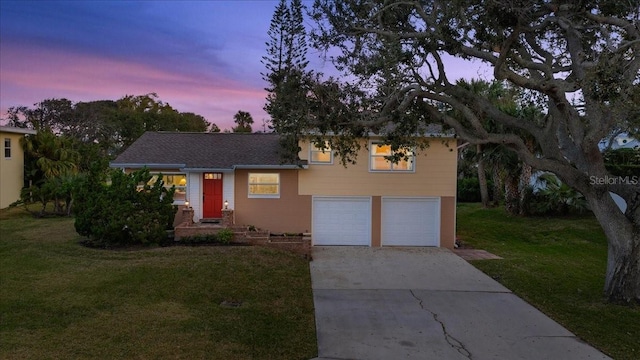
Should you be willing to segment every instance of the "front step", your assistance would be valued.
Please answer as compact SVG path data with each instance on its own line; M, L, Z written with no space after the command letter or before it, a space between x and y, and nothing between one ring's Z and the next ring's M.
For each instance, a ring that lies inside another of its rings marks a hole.
M203 218L198 222L205 224L221 224L222 222L222 218Z

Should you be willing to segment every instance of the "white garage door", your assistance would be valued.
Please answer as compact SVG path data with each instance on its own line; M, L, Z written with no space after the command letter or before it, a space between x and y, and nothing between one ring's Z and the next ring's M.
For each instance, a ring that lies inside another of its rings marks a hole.
M314 245L370 245L371 233L371 199L368 197L313 197L313 223L312 236Z
M440 230L440 203L439 198L392 198L382 197L382 235L382 246L439 246Z

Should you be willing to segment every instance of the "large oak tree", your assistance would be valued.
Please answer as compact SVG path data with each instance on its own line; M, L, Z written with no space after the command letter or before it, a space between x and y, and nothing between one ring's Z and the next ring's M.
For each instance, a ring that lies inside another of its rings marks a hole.
M623 132L638 134L640 125L640 0L617 1L449 0L399 1L316 0L312 14L318 25L315 35L315 47L337 49L336 64L358 80L357 84L372 100L367 118L355 117L350 126L382 128L392 122L396 129L416 130L420 123L439 123L454 129L458 135L474 144L502 144L518 154L522 160L537 169L553 172L564 182L583 193L602 227L609 242L605 294L611 301L640 302L640 185L637 177L615 178L606 169L599 143L612 134ZM456 84L451 78L446 55L481 62L492 69L495 79L507 81L527 95L531 103L542 107L545 116L530 119L514 116L502 110L485 97ZM482 119L488 117L508 131L495 132L488 129ZM627 203L622 211L612 198L611 193L617 194ZM463 116L450 116L450 109ZM534 148L525 140L534 139Z

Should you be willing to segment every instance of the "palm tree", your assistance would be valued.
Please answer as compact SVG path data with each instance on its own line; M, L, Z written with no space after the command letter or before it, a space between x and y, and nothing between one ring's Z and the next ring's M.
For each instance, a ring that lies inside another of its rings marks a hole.
M236 127L232 128L233 132L243 132L250 133L253 131L251 126L254 122L253 118L249 112L239 110L234 116L234 121L237 125Z
M25 153L25 179L30 184L24 193L23 200L30 199L33 194L42 202L41 215L45 212L47 203L52 200L54 204L54 212L60 214L69 214L71 204L71 188L70 184L77 173L81 155L75 150L71 139L63 136L56 136L50 129L41 129L34 135L26 136L22 142Z

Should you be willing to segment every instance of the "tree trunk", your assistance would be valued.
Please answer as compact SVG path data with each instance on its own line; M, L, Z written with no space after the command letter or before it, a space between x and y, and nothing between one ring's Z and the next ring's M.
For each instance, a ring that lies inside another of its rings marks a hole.
M624 249L618 249L609 242L608 254L607 271L605 283L605 294L610 302L621 303L633 303L640 304L640 236L635 236L631 241L628 248Z
M526 213L525 205L527 189L530 185L531 180L533 171L532 167L526 163L522 163L521 168L519 190L520 195L519 196L519 207L518 212L522 215Z
M494 191L493 192L493 200L494 204L500 204L504 199L505 188L504 184L504 180L501 174L501 170L498 165L494 165L492 173Z
M478 144L477 147L477 157L478 159L477 164L477 168L479 183L481 199L482 207L486 209L489 205L489 198L487 182L484 164L484 160L482 156L482 145Z
M608 251L607 268L604 291L605 295L610 302L629 304L633 303L640 304L640 224L634 223L622 213L607 193L603 195L585 194L593 211L601 225L608 240Z
M520 204L519 185L519 177L510 175L505 179L505 208L508 213L512 215L519 215Z

